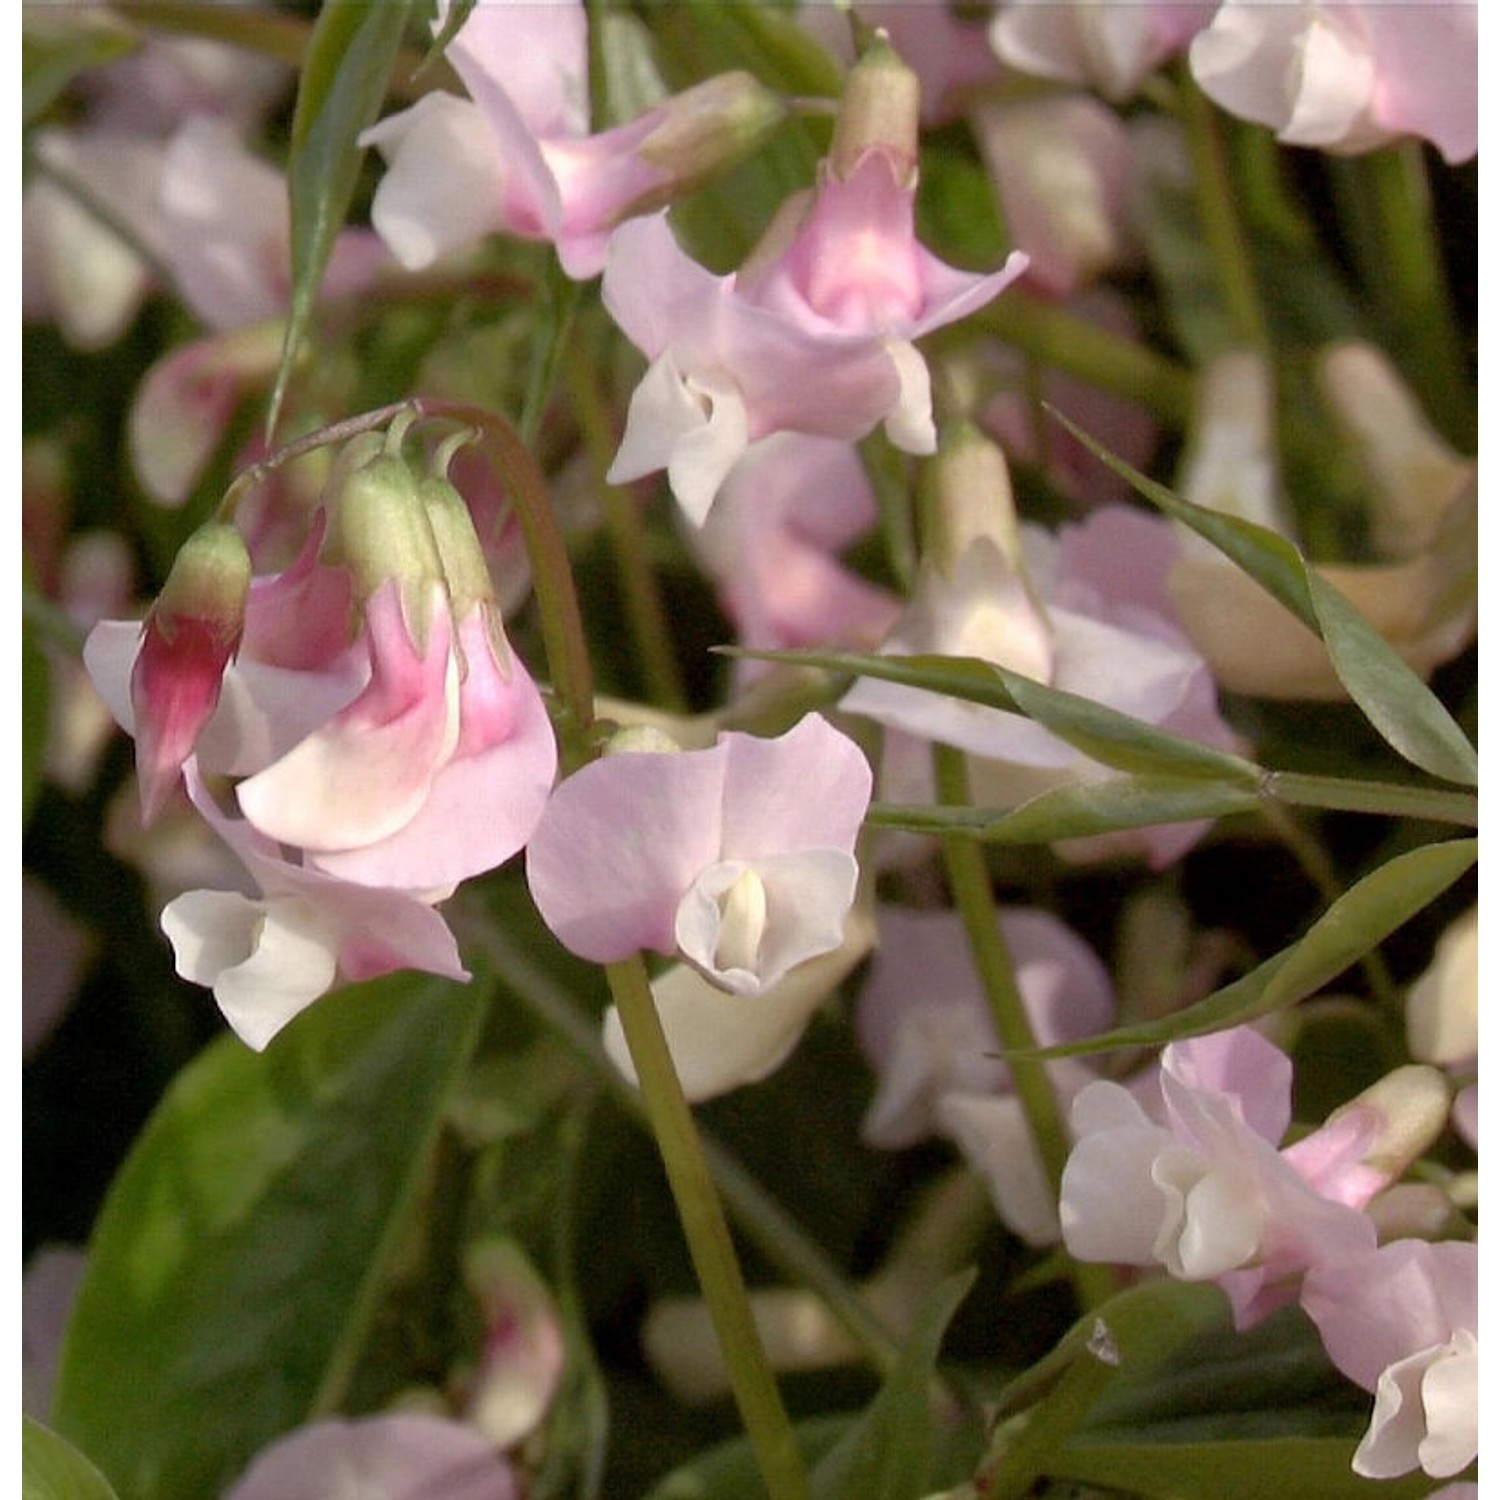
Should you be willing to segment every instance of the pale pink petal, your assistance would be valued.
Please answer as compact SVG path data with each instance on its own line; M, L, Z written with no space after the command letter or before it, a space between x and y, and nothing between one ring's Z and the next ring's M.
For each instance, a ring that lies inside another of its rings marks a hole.
M789 851L817 849L852 849L868 805L874 778L860 747L818 714L808 714L782 736L772 739L738 734L724 737L725 765L720 854L722 858L750 861Z
M670 954L675 948L674 924L678 903L699 871L719 858L721 809L727 751L722 743L710 751L674 753L616 753L585 766L557 785L527 848L526 867L531 894L548 926L571 952L598 962L612 962L644 949Z
M248 819L264 833L287 844L311 850L332 851L369 845L405 827L428 798L434 775L448 762L458 735L457 666L450 649L451 621L444 603L432 607L425 651L418 651L403 617L398 584L393 579L374 594L365 609L372 664L371 681L356 699L277 762L240 784L237 797Z
M361 884L416 890L448 887L503 864L527 842L540 819L556 774L556 742L542 697L520 659L506 647L507 666L498 665L484 610L472 614L459 629L467 669L459 687L459 737L450 759L435 775L427 799L417 813L398 831L365 847L316 855L312 862L329 873Z
M1054 1243L1061 1232L1052 1188L1033 1140L1030 1126L1022 1102L1012 1094L989 1096L948 1093L937 1102L936 1121L941 1131L953 1140L973 1169L986 1180L1001 1221L1029 1245L1042 1246Z
M408 109L379 122L361 135L361 144L378 148L388 163L371 203L371 223L396 260L408 270L423 270L447 254L504 228L504 162L476 104L436 91Z
M224 1500L328 1500L332 1495L357 1500L495 1500L514 1500L518 1493L510 1467L479 1432L467 1425L427 1414L396 1412L353 1420L331 1419L294 1430L265 1449L225 1495Z
M1279 1143L1291 1120L1292 1065L1288 1056L1250 1027L1242 1026L1169 1045L1162 1055L1162 1092L1170 1110L1177 1104L1186 1108L1192 1094L1211 1093L1224 1096L1244 1125L1273 1146Z
M1430 140L1451 165L1473 158L1478 151L1478 5L1471 0L1434 3L1398 5L1367 4L1362 7L1364 24L1377 68L1373 112L1384 127Z

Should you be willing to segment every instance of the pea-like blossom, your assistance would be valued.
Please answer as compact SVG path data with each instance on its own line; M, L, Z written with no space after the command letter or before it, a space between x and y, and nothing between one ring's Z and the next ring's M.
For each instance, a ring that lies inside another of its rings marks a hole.
M1088 1084L1074 1100L1070 1121L1078 1141L1063 1173L1059 1214L1066 1246L1079 1259L1162 1267L1179 1280L1215 1280L1230 1298L1238 1326L1246 1327L1293 1296L1296 1279L1313 1266L1337 1266L1374 1248L1376 1228L1361 1209L1428 1142L1447 1112L1447 1092L1430 1069L1407 1069L1337 1112L1318 1130L1282 1151L1277 1149L1290 1121L1291 1061L1247 1026L1170 1045L1161 1057L1158 1101L1146 1105L1123 1085L1103 1080Z
M1212 19L1216 5L1205 0L1113 0L1107 4L1056 4L1049 0L1010 0L997 8L990 24L989 41L1002 61L1019 70L1061 81L1095 88L1112 101L1127 98L1137 90L1148 74L1185 48L1197 31Z
M682 956L717 987L743 997L760 996L803 962L839 948L859 875L853 848L871 793L871 770L857 745L818 715L809 715L776 740L731 732L703 751L619 750L585 766L557 787L528 846L526 864L531 891L544 920L567 949L594 962L613 962L642 951Z
M1272 128L1282 142L1341 153L1359 153L1409 135L1430 141L1451 164L1474 157L1478 147L1478 71L1474 65L1478 33L1478 5L1461 1L1394 4L1339 0L1334 3L1267 5L1254 0L1225 0L1209 25L1192 41L1189 58L1193 76L1206 93L1229 112Z
M725 477L748 446L782 430L853 442L882 424L895 446L919 454L936 448L929 374L915 341L985 305L1024 272L1026 257L1014 252L1000 270L986 275L958 271L928 252L915 237L917 87L888 48L876 48L851 75L832 154L824 163L815 189L785 202L757 251L738 272L716 276L684 253L662 215L624 224L611 241L601 290L609 313L651 364L630 401L624 436L608 477L621 483L665 468L674 494L690 520L702 524Z
M404 891L354 884L284 856L277 845L242 819L223 814L191 762L185 770L187 789L196 809L242 862L255 892L206 890L187 891L167 904L160 919L182 977L211 989L227 1022L246 1044L260 1051L301 1011L337 984L375 978L399 969L417 969L460 981L469 978L446 922L430 903Z
M1446 1478L1462 1472L1478 1455L1478 1399L1479 1251L1475 1242L1392 1241L1350 1261L1314 1268L1304 1281L1300 1303L1313 1320L1336 1367L1375 1396L1370 1425L1355 1454L1352 1467L1358 1474L1382 1480L1420 1469L1431 1477Z
M887 1149L902 1149L936 1134L951 1140L988 1184L1000 1218L1028 1243L1047 1244L1058 1237L1056 1205L1007 1064L997 1055L1002 1047L958 915L951 911L923 911L887 906L878 911L880 942L858 997L857 1022L861 1044L877 1071L877 1087L861 1128L866 1142ZM1107 972L1095 953L1058 918L1042 910L1004 909L999 924L1012 959L1017 986L1039 1046L1069 1041L1105 1030L1114 1019L1114 996ZM1061 1099L1069 1099L1096 1075L1086 1062L1063 1058L1047 1065L1047 1076Z
M436 91L366 131L360 141L378 147L389 165L372 201L372 223L398 260L409 269L420 269L495 232L553 244L565 273L579 281L599 274L611 232L622 219L660 206L745 150L779 117L779 105L748 74L730 73L707 81L611 130L590 134L588 95L588 18L582 3L506 4L490 2L475 6L445 50L470 97ZM447 3L439 6L438 26L447 18Z

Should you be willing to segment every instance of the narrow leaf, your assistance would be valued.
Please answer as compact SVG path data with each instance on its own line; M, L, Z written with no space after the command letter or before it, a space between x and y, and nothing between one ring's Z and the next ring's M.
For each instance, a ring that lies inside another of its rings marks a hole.
M288 174L291 203L292 297L280 367L271 401L267 428L274 429L296 355L308 325L319 284L353 196L363 155L357 136L376 119L384 98L414 0L324 0L306 55L293 120Z
M1252 786L1262 773L1254 764L1239 757L1167 731L1080 696L1051 687L998 666L972 658L933 656L884 656L812 651L744 651L721 647L724 654L820 668L837 673L873 677L1030 717L1088 756L1114 769L1145 774L1209 778Z
M1188 1008L1161 1019L1027 1054L1048 1057L1094 1053L1130 1046L1155 1046L1224 1029L1289 1006L1311 995L1345 971L1465 874L1478 859L1476 839L1458 839L1427 845L1397 856L1352 886L1321 915L1304 936L1245 975Z
M211 1045L179 1076L148 1123L112 1187L91 1241L89 1266L66 1338L54 1409L59 1430L83 1447L131 1500L189 1500L215 1493L267 1442L332 1403L355 1361L417 1205L446 1099L473 1046L484 1010L482 993L405 974L323 998L260 1055L228 1036Z
M1466 785L1478 784L1478 760L1473 745L1436 696L1369 622L1307 562L1287 539L1259 525L1191 503L1120 461L1054 409L1053 414L1091 452L1161 511L1206 538L1323 639L1338 677L1373 727L1405 759L1438 777Z

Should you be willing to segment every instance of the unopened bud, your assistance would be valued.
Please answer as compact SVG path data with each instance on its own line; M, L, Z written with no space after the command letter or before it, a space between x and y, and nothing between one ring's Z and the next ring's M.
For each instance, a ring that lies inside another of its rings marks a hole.
M833 174L843 180L851 176L864 154L871 149L882 149L891 156L898 179L904 183L915 177L917 167L921 101L919 76L900 59L883 31L878 31L847 76L828 157Z
M635 724L619 729L612 735L602 752L607 755L626 753L677 753L683 748L666 730L652 724Z
M1468 1061L1477 1055L1479 1043L1478 992L1479 936L1477 907L1472 909L1445 929L1436 946L1432 962L1413 985L1408 996L1406 1015L1408 1041L1412 1055L1424 1062L1445 1065Z
M1449 510L1477 484L1476 464L1458 454L1433 431L1417 401L1386 357L1370 344L1351 342L1333 346L1322 355L1318 370L1321 389L1338 422L1352 440L1371 491L1373 541L1384 556L1400 559L1422 550L1433 540Z
M1436 1068L1413 1063L1393 1070L1329 1117L1329 1125L1353 1111L1375 1111L1384 1123L1363 1153L1363 1163L1391 1183L1440 1135L1447 1123L1451 1098L1449 1083Z
M135 725L137 767L144 819L149 822L163 805L199 735L218 704L224 671L240 646L253 567L243 539L231 526L211 522L189 538L179 553L164 586L143 627L141 646L130 675L130 696Z

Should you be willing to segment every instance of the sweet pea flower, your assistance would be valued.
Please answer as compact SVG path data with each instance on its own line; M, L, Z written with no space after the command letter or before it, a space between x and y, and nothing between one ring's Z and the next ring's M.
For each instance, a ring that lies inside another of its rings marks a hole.
M1370 1478L1392 1478L1419 1468L1431 1477L1446 1478L1464 1471L1478 1453L1478 1404L1479 1250L1475 1242L1432 1243L1404 1238L1347 1261L1314 1268L1304 1280L1300 1303L1317 1326L1332 1362L1353 1381L1376 1395L1370 1425L1353 1458L1354 1472Z
M1133 95L1147 75L1182 50L1215 13L1215 3L1187 3L1181 0L1112 0L1107 4L1057 4L1050 0L1010 0L998 8L990 24L989 42L1002 61L1018 70L1061 81L1095 88L1113 102Z
M1074 1100L1070 1121L1078 1140L1063 1173L1059 1215L1068 1251L1080 1259L1162 1266L1178 1280L1215 1280L1230 1298L1237 1327L1249 1326L1291 1298L1293 1280L1312 1266L1336 1266L1373 1248L1376 1228L1361 1210L1432 1139L1447 1110L1447 1091L1429 1069L1402 1069L1330 1117L1323 1127L1284 1150L1276 1149L1290 1122L1291 1061L1247 1026L1170 1045L1161 1056L1158 1104L1148 1111L1137 1096L1119 1084L1102 1080L1087 1085Z
M932 655L975 658L1203 741L1229 747L1235 739L1218 715L1211 676L1172 616L1163 588L1177 545L1167 524L1130 507L1103 506L1055 539L1039 527L1017 525L1004 456L975 429L960 428L939 455L934 488L943 512L942 537L922 563L910 607L879 649L883 656ZM906 733L969 752L986 798L1015 803L1051 787L1110 774L1030 718L911 687L863 677L844 696L843 707ZM1203 833L1200 823L1152 830L1138 844L1157 865L1170 862ZM1074 852L1082 857L1114 849L1113 843Z
M1232 114L1270 127L1284 143L1343 153L1359 153L1409 135L1430 141L1451 164L1473 158L1478 148L1477 4L1442 0L1400 4L1338 0L1315 4L1267 5L1255 0L1224 0L1208 26L1190 43L1190 70L1203 91Z
M853 848L870 796L872 773L857 745L818 715L809 715L777 740L726 732L706 751L618 750L582 768L558 786L527 849L527 873L533 897L548 926L568 950L598 963L614 962L642 950L683 956L714 984L739 996L760 996L802 962L840 947L859 872Z
M394 1412L351 1420L333 1418L296 1429L265 1448L226 1493L223 1500L327 1500L331 1496L378 1496L390 1500L513 1500L521 1493L510 1465L477 1430L465 1424L420 1412Z
M958 915L950 911L916 911L887 905L878 912L880 942L856 1003L859 1042L877 1070L877 1087L861 1129L866 1142L885 1149L903 1149L935 1134L951 1139L988 1185L1000 1219L1031 1245L1055 1242L1059 1228L1051 1190L1006 1063L996 1056L1001 1046ZM1114 1019L1114 998L1107 971L1092 950L1052 914L1039 910L1005 909L998 920L1014 966L1016 982L1039 1046L1074 1040L1105 1030ZM1065 1102L1096 1075L1084 1062L1062 1058L1046 1065L1049 1082Z
M1000 271L984 276L960 272L935 258L914 238L917 89L888 47L880 47L852 72L833 148L811 197L788 200L757 251L739 272L717 277L684 254L662 215L622 225L611 241L603 279L603 300L617 323L651 363L631 399L624 436L608 477L617 484L663 469L686 516L701 526L725 477L749 445L783 430L854 442L882 424L896 447L921 454L935 448L929 374L914 341L983 307L1024 271L1025 256L1014 253Z
M590 135L588 105L588 19L582 3L510 4L490 0L473 8L446 51L470 98L435 92L363 133L361 143L378 147L389 164L372 203L372 222L400 263L415 271L494 232L552 243L567 276L583 281L600 273L610 233L623 218L659 207L747 151L780 116L781 106L746 73L730 73L711 79L611 130ZM443 0L434 27L445 22L448 6Z
M191 760L184 769L187 791L198 812L241 861L259 894L214 890L189 891L171 900L162 912L161 925L174 950L178 974L211 989L229 1025L248 1046L260 1051L300 1012L335 985L375 978L399 969L417 969L460 981L469 978L447 924L431 904L405 891L353 884L284 857L277 845L244 820L222 814Z

